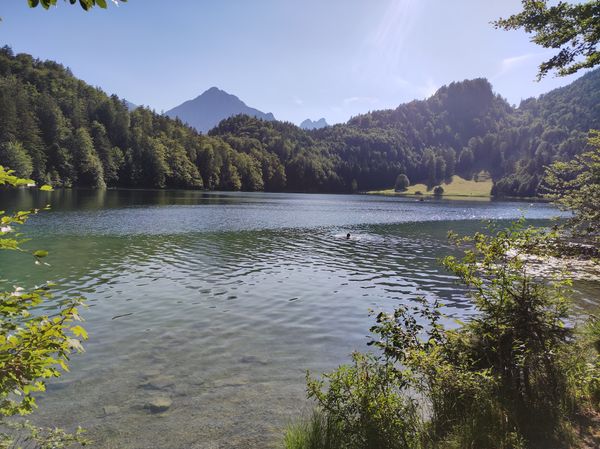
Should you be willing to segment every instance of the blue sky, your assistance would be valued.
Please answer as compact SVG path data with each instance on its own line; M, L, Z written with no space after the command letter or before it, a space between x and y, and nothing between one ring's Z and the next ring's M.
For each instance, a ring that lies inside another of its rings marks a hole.
M28 9L26 0L2 0L0 7L0 43L42 59L55 60L71 68L75 75L111 94L115 93L137 104L145 104L160 112L195 97L211 86L217 86L238 96L249 105L274 114L279 119L298 123L305 119L325 117L330 123L342 122L353 116L370 110L394 107L401 103L430 96L439 87L452 81L487 76L497 92L514 104L570 82L576 77L556 78L551 75L539 83L535 81L537 65L552 53L531 43L525 33L496 30L488 22L520 10L520 0L133 0L118 7L84 13L78 6L61 4L49 11Z

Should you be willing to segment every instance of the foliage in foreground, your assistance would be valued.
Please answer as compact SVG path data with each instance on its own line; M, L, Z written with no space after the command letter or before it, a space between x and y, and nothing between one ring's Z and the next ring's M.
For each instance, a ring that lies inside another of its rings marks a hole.
M569 282L541 279L534 275L524 255L553 237L537 229L525 228L521 221L509 228L454 241L465 246L464 258L447 257L443 262L468 288L478 313L470 321L451 328L444 326L439 304L400 307L392 314L380 313L372 330L375 337L371 342L378 350L377 355L354 354L352 365L342 367L318 380L309 377L308 392L318 403L318 412L308 421L291 428L285 436L286 449L329 448L360 449L433 448L496 449L551 447L567 447L578 444L577 421L589 411L600 409L600 325L596 321L569 327L567 321L571 315L569 296Z
M7 417L29 415L36 407L35 394L45 391L45 380L60 376L63 371L67 371L71 353L83 350L81 342L87 338L86 331L75 322L81 321L76 308L82 304L82 298L74 298L58 302L52 314L42 307L43 302L52 299L51 284L47 283L29 290L19 287L14 287L7 291L0 291L0 447L18 447L26 441L32 442L38 447L59 448L62 444L85 441L80 434L70 435L59 429L42 429L23 422L16 429L14 423L7 421ZM24 241L15 229L25 223L33 211L18 211L10 215L0 211L0 249L29 254L19 245ZM0 186L23 186L32 181L16 177L11 171L0 166ZM49 254L42 249L30 253L37 265Z

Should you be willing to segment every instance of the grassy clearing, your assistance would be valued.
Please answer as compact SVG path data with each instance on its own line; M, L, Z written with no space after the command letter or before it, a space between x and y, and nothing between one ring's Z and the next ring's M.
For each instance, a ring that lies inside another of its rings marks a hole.
M467 180L455 174L449 183L446 182L440 185L444 188L444 196L467 197L481 197L490 198L493 183L488 174L480 174L472 180ZM417 191L425 195L433 196L433 189L428 190L426 184L416 184L410 186L405 192L395 192L394 188L382 190L366 192L370 194L391 195L415 195Z

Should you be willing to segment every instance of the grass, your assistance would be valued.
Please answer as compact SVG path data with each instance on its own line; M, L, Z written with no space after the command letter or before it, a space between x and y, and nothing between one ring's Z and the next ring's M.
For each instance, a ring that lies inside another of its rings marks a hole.
M284 449L342 449L343 436L340 428L329 423L325 415L320 412L315 410L310 418L298 422L290 426L286 430L284 440Z
M467 180L455 174L449 182L445 182L441 184L444 190L443 196L464 197L481 197L490 198L493 182L487 173L482 172L471 180ZM405 192L396 192L393 188L375 191L369 191L368 194L391 195L415 195L416 192L420 192L424 195L433 196L433 189L428 190L425 184L416 184L410 186Z

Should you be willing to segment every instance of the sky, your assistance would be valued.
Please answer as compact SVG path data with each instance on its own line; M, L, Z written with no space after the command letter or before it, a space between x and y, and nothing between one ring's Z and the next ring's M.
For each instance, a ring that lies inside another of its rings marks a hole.
M54 60L70 68L77 77L134 103L146 105L159 112L168 110L214 86L238 96L250 106L275 115L277 119L299 123L307 118L316 119L323 117L331 124L347 121L350 117L373 110L397 107L401 103L429 97L440 87L453 81L483 77L488 78L496 91L512 104L569 83L582 74L559 78L549 75L540 82L536 82L537 66L552 55L552 51L536 46L524 32L496 30L489 22L519 11L521 0L131 0L117 7L110 2L108 10L95 9L88 12L60 1L52 10L30 9L26 0L0 0L0 44L42 59Z

